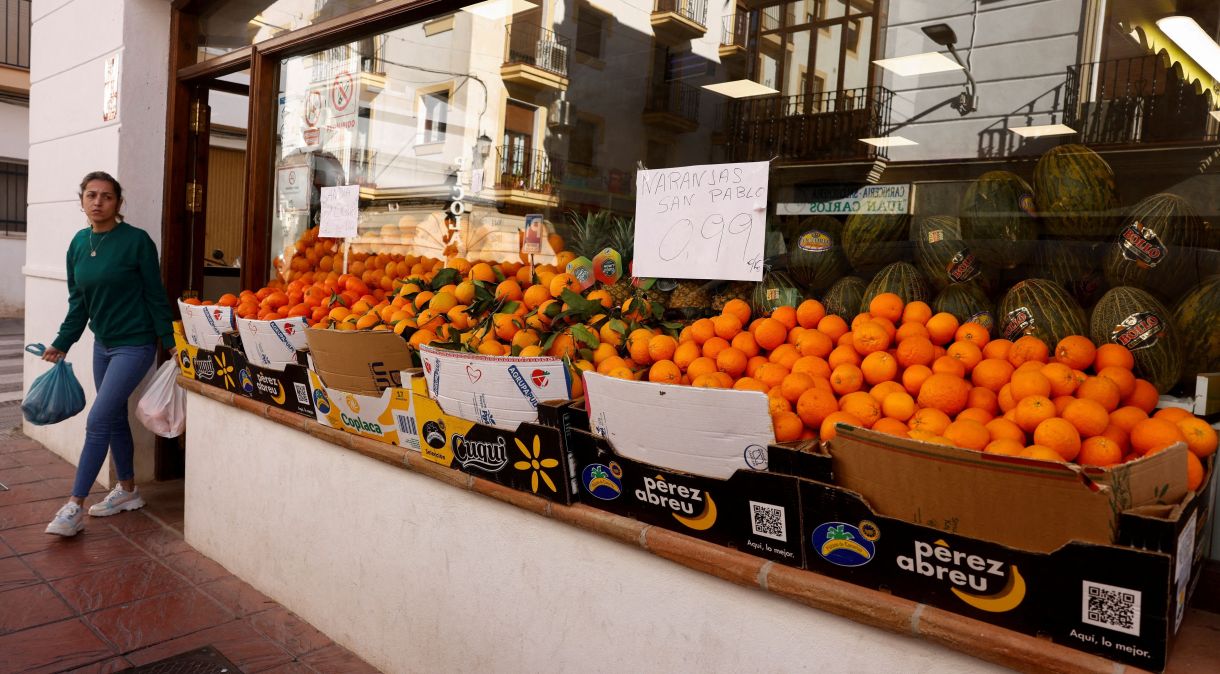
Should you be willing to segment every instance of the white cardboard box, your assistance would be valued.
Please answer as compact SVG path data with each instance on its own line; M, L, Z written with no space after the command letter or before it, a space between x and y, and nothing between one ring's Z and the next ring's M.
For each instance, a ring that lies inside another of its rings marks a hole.
M244 353L250 362L268 368L282 371L287 363L296 361L296 350L307 348L306 330L309 323L302 317L264 321L240 318L236 318L236 325L241 337Z
M178 304L183 323L184 335L190 345L213 351L220 342L222 335L235 329L233 308L214 305L204 306L188 304L180 300Z
M561 360L547 357L527 358L462 353L425 346L420 349L421 362L429 396L438 403L446 414L507 430L516 430L521 423L537 421L537 403L548 400L565 400L570 398L571 384L567 368Z

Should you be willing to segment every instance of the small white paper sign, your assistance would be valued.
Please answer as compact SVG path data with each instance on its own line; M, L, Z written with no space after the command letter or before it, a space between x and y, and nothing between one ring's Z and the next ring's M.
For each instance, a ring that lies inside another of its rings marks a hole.
M667 169L645 170L637 172L637 184L633 274L637 277L711 279L761 281L763 272L769 163L760 162L702 165Z
M623 380L593 373L585 373L586 401L593 432L606 438L619 455L658 466L718 479L727 479L738 469L765 470L767 466L767 446L775 440L766 396L760 392L711 389Z
M358 212L359 185L342 186L321 188L320 236L330 238L352 238L357 236L359 210Z
M561 360L553 358L534 358L500 357L457 352L425 346L419 350L428 392L446 414L508 430L516 430L520 423L537 421L537 405L545 400L569 399L571 387L567 369Z

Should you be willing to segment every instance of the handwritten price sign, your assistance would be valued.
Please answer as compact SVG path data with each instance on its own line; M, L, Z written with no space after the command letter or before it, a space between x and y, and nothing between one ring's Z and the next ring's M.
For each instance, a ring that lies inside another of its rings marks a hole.
M667 169L639 171L637 175L637 196L633 270L636 277L648 277L761 281L763 270L769 162L704 165Z

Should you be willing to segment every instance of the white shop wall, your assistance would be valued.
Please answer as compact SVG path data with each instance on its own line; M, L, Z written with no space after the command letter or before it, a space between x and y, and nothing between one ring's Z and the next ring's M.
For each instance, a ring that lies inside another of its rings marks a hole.
M92 170L106 170L122 181L126 200L124 217L160 243L165 136L169 15L169 4L160 0L72 0L35 2L32 11L29 159L30 163L28 228L24 295L39 298L26 308L26 341L51 343L67 310L65 252L73 234L87 224L76 196L80 177ZM86 418L83 414L62 423L45 427L25 426L24 432L74 464L79 459ZM118 120L102 122L104 59L119 52L122 60ZM88 330L68 354L89 401L93 399L92 333ZM152 436L135 422L137 480L152 477ZM25 358L24 377L26 387L49 366L32 358ZM109 460L98 480L109 484Z

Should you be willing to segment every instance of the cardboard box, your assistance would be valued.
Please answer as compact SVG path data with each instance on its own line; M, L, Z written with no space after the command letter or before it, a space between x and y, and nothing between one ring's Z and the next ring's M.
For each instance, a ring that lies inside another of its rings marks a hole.
M1181 444L1136 461L1106 469L1054 463L991 454L900 438L840 425L837 436L830 444L835 484L860 494L876 512L915 523L928 523L968 537L1039 552L1051 552L1069 541L1109 544L1116 541L1119 513L1152 503L1179 503L1186 494L1186 446Z
M179 300L178 304L182 321L184 335L188 344L211 351L221 342L222 335L235 329L233 307L191 305Z
M307 367L299 362L287 363L279 370L252 365L242 350L229 345L241 342L231 333L227 333L213 350L202 349L188 344L180 334L175 334L176 345L179 350L178 363L183 376L310 418L315 417ZM303 354L298 354L298 359L303 359Z
M514 431L447 414L436 401L429 397L423 377L413 377L413 407L420 438L419 449L424 458L444 466L496 482L517 490L538 495L563 504L572 504L576 498L575 463L570 454L557 416L567 403L541 403L538 408L538 422L520 422Z
M311 369L308 373L311 395L317 421L323 425L382 442L413 450L419 451L419 436L412 401L413 397L407 388L397 386L389 387L374 395L352 392L326 386L317 372Z
M287 364L297 362L297 351L308 348L306 333L309 324L303 317L265 321L237 318L236 325L240 335L243 351L250 364L281 371Z
M522 422L537 422L539 401L550 399L570 399L571 383L568 370L562 360L548 357L524 358L458 352L424 345L419 352L428 395L449 415L512 431Z
M175 333L175 344L178 349L177 359L180 370L185 377L232 392L239 392L238 383L238 365L231 351L219 353L215 348L209 349L190 344L183 335Z
M340 331L309 328L306 332L312 370L317 373L327 388L379 398L386 388L402 388L401 372L413 367L411 351L403 337L389 331Z

